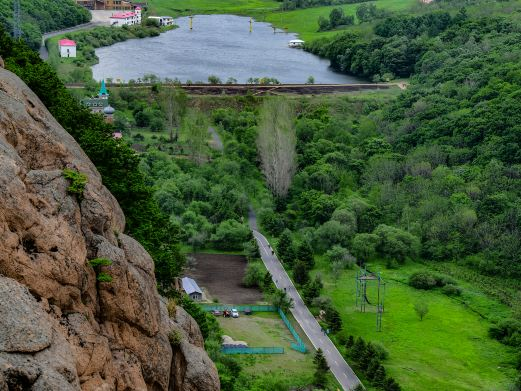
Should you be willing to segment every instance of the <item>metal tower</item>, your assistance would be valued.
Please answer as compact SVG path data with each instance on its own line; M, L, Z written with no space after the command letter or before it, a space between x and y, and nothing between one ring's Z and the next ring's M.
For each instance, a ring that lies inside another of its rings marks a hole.
M385 284L379 272L373 273L365 267L359 270L356 275L356 305L361 312L366 312L366 305L375 307L376 311L376 331L382 331L382 318L384 311ZM367 296L368 284L376 285L377 290L376 295L376 302L371 303Z
M22 35L21 24L21 11L20 0L13 0L13 37L16 39L20 39Z

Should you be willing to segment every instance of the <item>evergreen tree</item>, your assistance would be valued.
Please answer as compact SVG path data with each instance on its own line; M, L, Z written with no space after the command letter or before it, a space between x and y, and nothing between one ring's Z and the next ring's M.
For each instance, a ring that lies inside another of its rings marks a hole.
M320 295L321 290L323 286L322 282L319 276L316 276L313 281L310 281L305 287L303 291L303 298L306 304L310 305L314 298L319 297Z
M314 260L312 247L308 241L304 241L298 245L296 252L296 258L301 261L305 263L308 268L308 270L312 269L314 266Z
M289 229L285 229L282 233L279 239L277 246L277 254L280 259L284 262L290 265L293 263L295 256L295 250L291 232Z
M383 385L383 390L386 391L401 391L401 388L397 382L391 377L387 377L384 382Z
M377 387L383 387L386 377L386 373L385 368L381 365L379 365L373 374L372 379L373 385Z
M377 370L381 367L380 361L377 357L373 357L370 361L365 372L367 378L372 381L373 380Z
M366 348L366 344L364 340L360 337L357 337L353 346L350 352L350 356L356 361L360 360L361 358L365 353Z
M354 337L351 335L350 334L345 344L345 346L348 351L353 347L354 343Z
M342 328L342 320L339 313L336 309L331 306L330 307L326 309L326 312L325 319L331 331L336 332L340 331Z
M314 381L313 382L315 386L322 387L326 386L326 375L329 369L329 367L325 358L322 350L319 348L316 353L313 361L315 365Z
M271 274L267 271L264 276L262 284L263 290L266 293L271 293L274 291L275 287L272 280Z
M303 261L297 260L294 265L293 270L293 277L295 282L300 285L305 285L309 280L309 272L307 266Z
M365 371L366 370L367 370L371 362L377 355L376 351L374 347L371 343L368 343L366 347L364 355L360 358L359 363L361 369Z

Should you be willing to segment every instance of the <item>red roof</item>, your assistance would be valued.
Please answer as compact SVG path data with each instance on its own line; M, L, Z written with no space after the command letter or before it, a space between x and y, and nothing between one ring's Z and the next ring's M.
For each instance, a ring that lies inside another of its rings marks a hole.
M59 41L59 46L76 46L76 42L72 40L64 39L60 40Z
M113 14L110 18L121 19L125 19L136 16L134 12L123 12L121 13L117 13Z

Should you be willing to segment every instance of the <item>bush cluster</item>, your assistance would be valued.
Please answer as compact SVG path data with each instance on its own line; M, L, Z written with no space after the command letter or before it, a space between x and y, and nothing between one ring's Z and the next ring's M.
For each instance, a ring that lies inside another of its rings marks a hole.
M442 288L442 292L450 296L459 296L462 292L460 287L458 287L456 281L451 278L447 276L442 275L433 273L425 270L416 272L410 275L409 280L409 285L417 289L429 290L437 288Z

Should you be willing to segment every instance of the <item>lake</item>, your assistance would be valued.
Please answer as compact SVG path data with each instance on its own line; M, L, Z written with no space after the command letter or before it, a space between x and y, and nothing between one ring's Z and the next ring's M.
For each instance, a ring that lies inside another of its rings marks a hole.
M334 72L329 66L329 61L313 55L302 50L288 47L288 41L298 38L296 34L275 30L269 23L253 22L253 32L249 33L249 18L230 15L198 15L193 17L193 30L189 30L189 17L176 18L177 29L166 32L157 37L130 40L95 50L100 62L93 67L93 75L96 80L107 78L127 80L141 78L146 74L153 74L162 78L177 78L183 82L189 80L207 82L208 76L216 75L224 82L232 76L240 83L246 83L249 78L274 77L282 83L305 83L309 76L313 76L316 83L356 83L359 79Z

